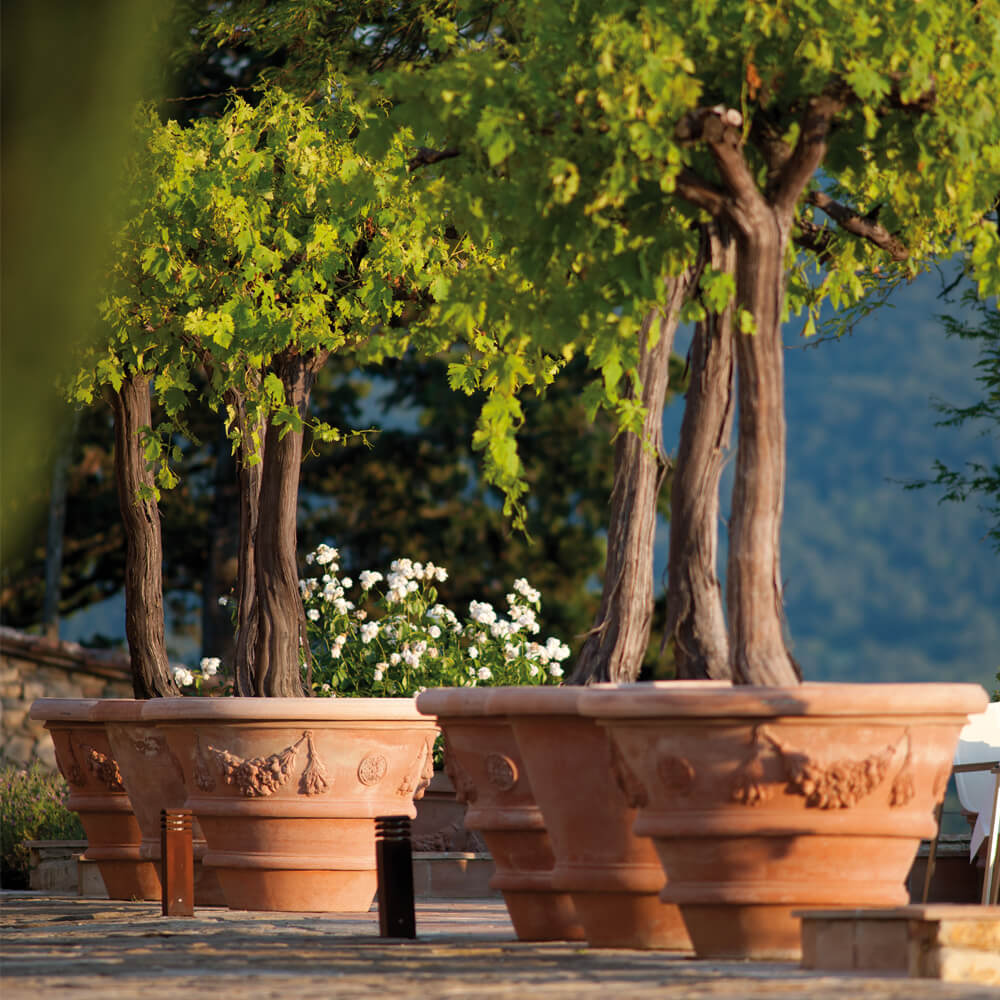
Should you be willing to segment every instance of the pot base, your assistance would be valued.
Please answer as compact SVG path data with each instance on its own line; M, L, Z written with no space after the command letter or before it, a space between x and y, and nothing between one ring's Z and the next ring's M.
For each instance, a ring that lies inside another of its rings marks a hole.
M110 900L132 900L155 901L161 899L162 893L160 880L156 865L148 861L124 859L118 860L109 860L97 859L96 863ZM84 858L90 860L85 853Z
M586 933L576 914L571 896L567 893L544 891L503 890L503 897L518 940L523 941L586 941Z
M662 902L656 892L645 893L601 891L597 892L573 891L571 895L578 915L586 930L588 943L593 947L647 950L691 951L691 941L679 908L675 905Z
M771 905L707 905L685 904L682 908L684 922L699 959L723 960L728 959L771 961L798 961L801 956L801 922L791 914L799 906Z
M214 868L228 907L235 910L295 912L334 912L349 913L368 912L374 899L377 887L377 871L276 870L237 868Z

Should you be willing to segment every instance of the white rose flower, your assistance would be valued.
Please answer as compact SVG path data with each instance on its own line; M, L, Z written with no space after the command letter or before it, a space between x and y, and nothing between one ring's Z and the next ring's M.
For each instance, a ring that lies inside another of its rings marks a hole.
M362 642L366 644L370 642L378 635L379 629L379 625L375 622L363 624L360 631Z
M220 596L218 599L219 606L226 607L229 603L229 598L226 596Z
M398 652L393 652L390 656L389 660L390 664L394 666L400 664L402 657Z
M440 637L441 633L440 627L436 625L432 625L428 630L428 633L431 638L436 639Z
M316 608L312 608L307 611L307 618L312 621L317 621L320 617L320 613Z
M467 651L468 656L473 659L478 658L479 654L479 649L475 646L470 646Z
M353 584L353 580L349 577L344 577L341 581L342 588L349 589Z
M321 544L316 550L315 555L315 561L321 565L329 565L339 558L339 554L338 550L325 544Z
M473 620L481 624L490 624L496 621L496 613L492 605L487 602L483 602L471 601L469 607L470 616Z
M384 675L383 664L375 666L373 677L374 681L379 682L383 680Z
M559 677L563 676L564 671L561 667L556 664L549 665L549 672L551 676L555 677Z
M483 666L478 669L477 674L478 679L483 680L488 680L492 677L492 673L489 667Z
M217 674L221 666L221 660L216 657L207 657L201 659L200 664L201 671L204 677L211 677Z
M190 670L183 666L175 666L172 670L174 680L179 687L186 687L194 684L195 680L194 676Z
M442 567L435 567L435 577L438 582L445 582L448 578L448 573L446 569Z
M359 578L362 589L366 591L370 589L375 584L383 579L383 575L378 572L365 570L361 573Z

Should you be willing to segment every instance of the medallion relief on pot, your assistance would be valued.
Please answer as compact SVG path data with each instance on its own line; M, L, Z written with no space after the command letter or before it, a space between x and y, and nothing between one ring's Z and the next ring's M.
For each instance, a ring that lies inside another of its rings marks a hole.
M210 745L206 748L216 759L220 765L225 783L236 787L244 797L268 797L284 786L291 778L299 747L306 742L308 756L307 765L300 777L298 788L299 794L310 795L321 794L329 788L325 767L315 750L312 732L306 729L298 741L267 757L242 758L225 750Z
M689 761L684 757L662 752L658 754L656 769L658 776L665 790L670 794L686 797L690 795L695 782L695 770Z
M733 801L745 805L757 805L771 797L783 778L787 791L802 796L807 807L827 810L851 808L884 783L902 746L906 746L905 758L889 789L889 805L894 808L906 805L915 795L912 771L910 731L906 729L895 742L861 759L841 759L829 764L820 763L807 753L782 740L770 726L758 725L752 732L750 754L731 779L730 796ZM768 750L776 752L780 767L780 777L769 777Z
M358 763L357 776L360 783L366 786L371 786L377 784L384 778L388 768L388 763L384 755L377 753L369 753Z
M488 780L501 791L509 791L516 785L519 776L516 764L508 756L491 751L485 758L485 767Z

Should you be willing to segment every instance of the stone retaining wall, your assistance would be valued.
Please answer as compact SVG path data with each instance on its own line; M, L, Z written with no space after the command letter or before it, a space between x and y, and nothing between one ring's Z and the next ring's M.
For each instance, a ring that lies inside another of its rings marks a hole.
M56 766L52 742L42 723L27 718L31 703L41 697L89 698L132 697L130 666L126 655L119 652L86 649L78 644L29 635L6 627L0 627L0 765L13 764L25 767L36 761L54 771Z

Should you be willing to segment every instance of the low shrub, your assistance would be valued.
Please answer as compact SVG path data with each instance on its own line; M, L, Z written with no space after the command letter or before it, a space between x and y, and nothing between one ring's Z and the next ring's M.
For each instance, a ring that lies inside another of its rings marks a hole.
M64 801L70 790L61 776L47 771L36 764L27 770L10 766L0 769L0 886L7 889L25 889L29 883L29 850L25 842L33 840L71 840L86 839L77 815L66 808Z

